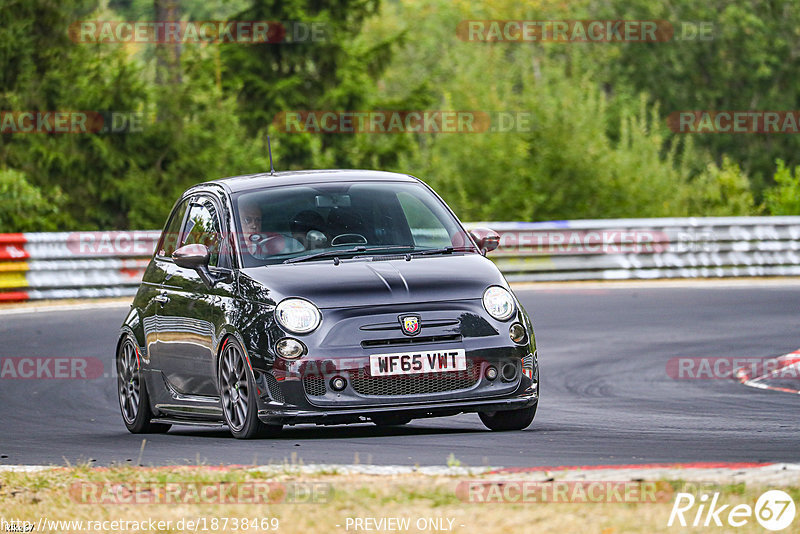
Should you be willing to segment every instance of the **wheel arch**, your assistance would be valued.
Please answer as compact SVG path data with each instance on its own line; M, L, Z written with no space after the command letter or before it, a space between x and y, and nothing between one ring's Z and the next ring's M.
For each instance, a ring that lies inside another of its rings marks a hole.
M146 356L146 337L140 311L137 307L132 307L128 313L120 329L115 350L118 352L121 344L125 337L129 335L133 338L141 354Z
M213 365L215 382L218 382L219 378L219 364L222 353L230 339L235 339L238 343L252 372L252 361L245 342L240 333L231 325L224 325L220 332L215 350L213 351L214 357Z

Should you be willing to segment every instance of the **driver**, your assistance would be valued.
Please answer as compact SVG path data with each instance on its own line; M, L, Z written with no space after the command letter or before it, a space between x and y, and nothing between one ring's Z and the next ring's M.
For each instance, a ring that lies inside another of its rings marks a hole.
M265 259L269 256L303 251L305 247L297 240L284 234L273 232L262 232L262 225L263 218L261 209L255 202L240 202L239 206L241 225L241 234L243 238L243 247L249 254L258 259Z
M256 235L260 232L262 223L262 214L260 208L254 203L243 203L240 207L240 214L242 226L242 233L244 241L249 244L252 236Z

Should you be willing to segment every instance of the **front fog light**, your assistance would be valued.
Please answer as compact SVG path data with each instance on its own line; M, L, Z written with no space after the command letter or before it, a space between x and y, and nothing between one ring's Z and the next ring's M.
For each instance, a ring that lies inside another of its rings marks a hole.
M485 375L488 380L492 381L496 379L498 375L498 371L496 367L492 366L490 366L485 370Z
M275 348L277 354L284 359L296 359L305 354L306 350L304 345L298 340L290 338L285 338L277 341Z
M522 343L526 337L526 333L525 329L522 324L518 323L513 323L509 329L509 335L511 340L516 343Z
M346 382L344 378L338 376L333 378L330 382L331 388L337 391L342 391L346 386Z

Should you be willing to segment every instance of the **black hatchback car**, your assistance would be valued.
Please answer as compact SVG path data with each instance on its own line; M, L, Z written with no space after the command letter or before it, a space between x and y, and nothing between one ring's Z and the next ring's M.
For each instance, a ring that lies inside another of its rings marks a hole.
M237 439L277 433L282 426L302 423L337 424L371 421L378 425L401 425L418 418L477 412L485 425L492 430L524 429L533 421L538 401L538 363L531 321L499 271L484 255L498 245L499 235L483 228L467 232L445 203L427 185L412 176L385 172L338 170L290 172L234 177L201 184L187 190L174 206L122 329L116 352L120 408L126 427L133 433L165 432L174 424L226 424Z

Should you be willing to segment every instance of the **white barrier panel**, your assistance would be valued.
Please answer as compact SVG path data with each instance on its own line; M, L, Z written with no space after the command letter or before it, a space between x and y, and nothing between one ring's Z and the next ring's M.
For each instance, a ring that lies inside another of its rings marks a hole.
M501 222L467 223L467 228L488 227L501 234L500 247L489 255L510 281L611 280L634 279L781 276L800 276L800 216L779 217L739 217L588 220L537 222ZM41 299L133 296L153 253L160 231L141 231L79 232L0 234L0 302ZM424 244L424 231L414 235Z
M765 276L800 276L800 217L731 217L560 221L537 223L469 223L470 228L485 226L496 230L501 236L500 246L490 256L510 281L609 280L634 279Z

